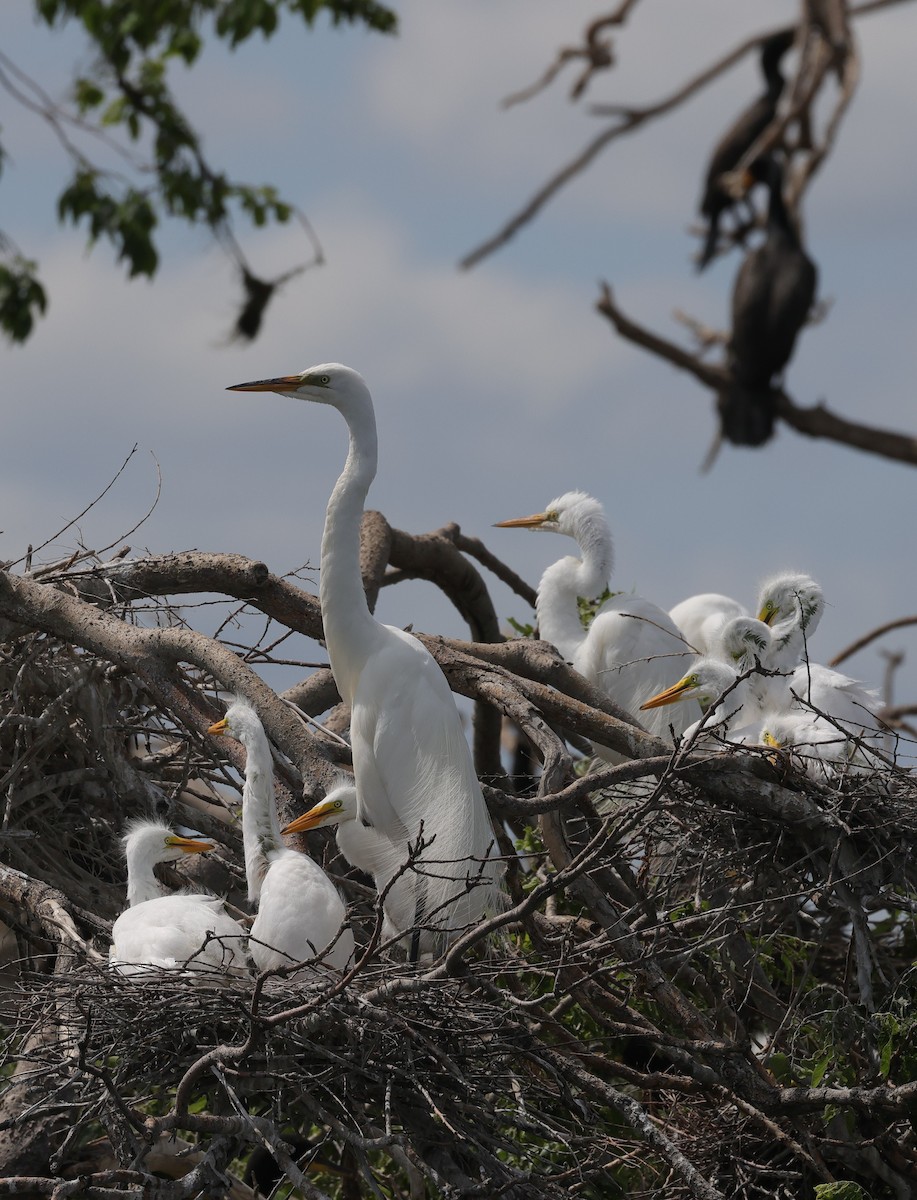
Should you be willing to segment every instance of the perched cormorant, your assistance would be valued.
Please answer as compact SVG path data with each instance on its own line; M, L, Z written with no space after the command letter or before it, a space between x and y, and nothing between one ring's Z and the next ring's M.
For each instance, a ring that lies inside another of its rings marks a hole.
M805 322L815 296L818 269L806 253L783 200L783 168L774 158L767 158L765 172L770 194L765 242L748 253L737 274L732 297L732 332L727 351L727 363L733 382L718 398L723 435L736 445L759 445L768 440L773 430L775 399L771 384L791 358L799 331Z
M713 152L707 171L704 190L700 205L700 214L707 218L708 224L704 247L698 262L698 270L703 270L714 256L717 244L719 219L723 211L732 207L737 199L722 186L722 176L735 168L744 155L774 118L785 81L779 69L782 58L792 45L795 38L795 29L773 35L762 42L760 60L761 69L766 82L766 90L735 121L719 140ZM749 183L762 178L760 160L748 168L752 178Z

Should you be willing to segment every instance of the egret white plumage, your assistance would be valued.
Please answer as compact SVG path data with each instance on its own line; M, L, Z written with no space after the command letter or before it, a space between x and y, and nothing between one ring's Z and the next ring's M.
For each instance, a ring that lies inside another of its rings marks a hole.
M877 712L881 705L878 691L836 670L817 663L803 662L794 671L790 678L790 693L801 705L817 711L828 713L831 717L849 727L864 730L875 729L877 724Z
M681 633L688 646L703 657L715 653L716 640L723 625L728 621L748 615L748 610L741 603L726 595L715 593L702 593L687 598L669 610L669 616Z
M755 669L768 667L772 641L771 629L763 622L748 616L738 616L721 624L712 640L709 655L734 668L738 674L754 671L747 679L748 690L752 701L762 714L767 707L771 693L771 677Z
M578 544L583 558L568 555L545 569L538 587L536 607L540 636L553 644L577 671L609 695L620 707L634 713L669 680L687 651L682 633L667 613L642 596L620 593L605 602L586 631L581 622L578 597L590 599L600 595L608 584L613 558L611 533L601 503L582 492L573 491L552 500L544 512L495 523L500 528L520 528L568 535ZM686 724L680 711L672 721L668 713L648 717L645 727L658 736L670 739L670 723L680 733ZM598 745L595 751L614 762L621 756Z
M820 782L831 782L843 774L882 769L885 765L880 757L872 753L870 746L875 746L875 738L855 737L838 724L821 715L802 710L771 715L763 725L761 739L764 743L787 752L809 777Z
M256 711L245 699L237 699L228 709L224 718L209 727L210 735L228 735L240 741L246 750L242 811L242 828L249 901L259 907L251 930L249 946L252 959L261 971L292 965L323 953L330 946L322 961L343 970L354 955L353 931L342 926L346 918L346 910L333 883L313 858L283 845L274 795L272 759L269 742Z
M114 923L109 957L110 965L125 974L139 973L150 966L171 969L199 969L242 968L246 966L245 930L229 915L221 898L203 893L179 892L168 894L154 874L154 865L213 849L212 841L175 835L163 822L143 820L132 823L123 839L127 868L127 908Z
M824 596L821 586L809 575L797 573L783 573L767 580L760 588L757 606L757 617L771 629L771 648L768 665L775 670L792 670L806 657L808 640L815 633L824 611Z
M418 922L426 928L420 948L432 948L501 905L500 865L493 856L494 836L461 722L449 685L435 660L417 639L397 628L377 622L369 611L359 567L360 527L365 498L377 468L376 420L369 390L359 373L339 364L323 364L293 375L241 384L228 390L278 393L336 408L349 426L349 449L346 462L328 503L321 552L320 594L325 636L332 672L343 700L350 706L355 790L353 797L355 820L344 827L354 835L338 843L354 865L371 873L380 892L394 878L421 837L427 845L416 864L390 890L385 905L388 934L405 933Z
M771 629L772 643L765 665L785 675L769 682L768 708L784 711L796 708L825 714L858 736L877 739L881 733L877 714L882 703L876 691L833 669L811 661L808 652L808 644L818 625L824 610L824 597L820 585L808 575L786 574L770 580L762 587L759 599L759 616Z

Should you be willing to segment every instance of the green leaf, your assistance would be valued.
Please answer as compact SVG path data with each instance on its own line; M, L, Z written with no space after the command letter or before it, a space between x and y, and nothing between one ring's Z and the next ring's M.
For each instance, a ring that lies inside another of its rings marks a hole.
M78 78L74 85L74 101L81 112L86 112L91 109L98 107L103 101L105 97L105 92L95 81L84 78Z
M11 342L21 343L26 341L33 329L36 316L45 312L47 308L47 295L34 274L36 267L35 263L17 256L7 265L0 265L0 328Z
M837 1181L830 1183L816 1184L814 1188L816 1200L870 1200L868 1193L857 1183L850 1181Z
M814 1088L819 1086L832 1059L831 1053L824 1053L816 1062L812 1070L810 1081L810 1086Z
M522 637L529 638L533 637L535 629L534 625L530 623L521 623L511 616L507 620L511 628Z

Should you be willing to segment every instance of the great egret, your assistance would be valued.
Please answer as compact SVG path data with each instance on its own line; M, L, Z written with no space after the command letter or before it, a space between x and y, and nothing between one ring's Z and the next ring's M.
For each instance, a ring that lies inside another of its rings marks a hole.
M127 908L114 923L109 957L110 965L125 974L141 973L147 967L204 969L241 968L247 966L244 947L246 935L241 925L228 914L222 900L212 895L182 892L167 894L152 870L157 863L176 861L188 854L202 853L214 848L209 840L187 838L175 834L162 822L145 820L132 823L123 839L127 868Z
M768 668L772 642L771 630L764 622L749 616L738 616L722 623L718 628L710 647L710 656L732 667L741 675L752 670L757 672L748 677L747 684L752 699L762 713L766 709L771 692L771 678L755 668Z
M342 970L353 958L354 940L350 928L341 929L347 914L336 888L320 866L308 856L283 845L273 791L273 767L269 742L255 710L245 699L237 699L228 709L224 718L209 727L210 735L228 735L239 740L247 751L242 806L242 828L249 901L259 907L251 931L249 945L251 956L260 972L314 958L334 942L323 961Z
M578 598L593 599L606 588L612 568L612 538L602 505L584 492L573 491L552 500L544 512L495 523L499 528L520 528L568 535L578 544L583 558L567 556L545 569L537 590L536 609L540 636L553 644L577 671L610 696L620 706L633 714L673 676L672 664L686 653L685 639L670 616L649 600L621 592L604 603L586 631L580 619ZM680 712L672 722L668 714L652 715L645 728L671 741L670 723L678 734L685 728ZM620 756L597 744L596 751L603 757L617 762Z
M767 179L770 192L766 239L746 256L736 277L732 300L732 331L727 350L727 364L733 381L718 399L723 434L736 445L761 445L772 435L775 407L772 379L780 375L792 356L796 341L814 300L817 282L817 268L805 251L783 200L783 170L772 157L767 165Z
M734 668L717 659L703 658L696 661L687 673L674 684L648 699L641 707L641 711L651 710L671 705L686 699L696 699L704 711L704 729L733 742L740 743L757 740L757 732L760 728L760 709L746 679L741 678ZM699 723L699 719L685 730L685 737L691 736Z
M763 726L761 739L764 743L788 752L801 763L804 771L811 778L824 782L833 780L845 774L855 774L885 769L887 765L879 755L871 752L878 747L879 733L851 730L823 715L803 710L770 715Z
M716 593L702 593L687 598L669 610L669 616L682 634L687 645L703 657L714 653L717 640L723 625L734 618L747 616L748 612L744 605L728 596Z
M723 175L733 170L774 118L784 85L784 79L780 71L780 61L793 43L796 31L785 31L762 40L759 64L766 83L765 92L745 109L718 141L713 151L707 170L700 209L708 224L704 247L698 261L698 270L703 270L712 259L716 251L719 220L724 211L733 207L736 201L723 184ZM760 177L760 159L750 169L751 178L748 183Z
M357 825L373 832L339 844L355 866L372 873L381 892L405 866L410 848L425 844L417 862L390 889L385 904L388 933L404 934L419 922L426 931L419 941L421 949L433 948L501 905L500 864L493 856L494 836L454 698L439 665L418 640L400 629L377 622L368 609L359 567L360 527L364 502L378 465L376 423L370 392L358 372L339 364L323 364L293 375L240 384L228 390L277 393L337 408L349 427L349 453L328 503L321 552L320 594L326 643L333 675L342 698L350 707L355 793L351 794Z
M760 588L757 605L757 617L771 629L771 648L768 665L775 669L784 670L795 668L806 655L808 642L816 630L823 614L825 605L822 588L811 576L799 573L783 573L765 581Z
M809 656L809 641L818 627L825 605L822 588L811 576L798 573L784 573L766 581L760 590L758 602L759 619L770 629L771 645L759 658L763 666L780 674L764 679L764 705L772 721L775 715L786 720L780 728L787 729L807 744L825 743L824 761L833 753L842 730L868 744L877 742L882 735L877 714L881 701L876 691L837 671L812 661Z

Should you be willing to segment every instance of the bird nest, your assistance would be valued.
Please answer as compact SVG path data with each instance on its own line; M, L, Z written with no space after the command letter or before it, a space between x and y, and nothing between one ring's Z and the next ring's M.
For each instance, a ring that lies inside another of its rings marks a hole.
M774 751L706 748L635 759L576 778L545 750L536 796L514 795L503 777L488 792L507 854L508 907L435 959L412 963L380 942L378 896L334 854L334 840L313 843L343 890L361 958L345 977L327 969L262 977L158 972L125 978L106 968L110 922L124 905L124 875L118 840L127 817L153 814L213 836L220 849L171 882L212 887L243 907L241 844L234 820L240 773L202 737L213 679L205 661L185 663L161 687L156 677L42 632L25 630L2 643L0 679L5 697L0 757L4 788L2 914L9 931L0 1018L5 1030L0 1155L8 1175L39 1194L109 1196L129 1186L169 1200L202 1192L246 1197L245 1164L264 1152L305 1196L584 1197L801 1197L822 1183L846 1180L872 1197L898 1199L917 1165L910 1113L917 1087L915 1017L917 781L899 766L815 782ZM518 697L540 705L541 721L595 737L603 713L583 701L577 707L505 670L492 690L537 737L540 727ZM288 805L305 779L291 753L277 760L279 799ZM265 687L265 712L282 707Z

